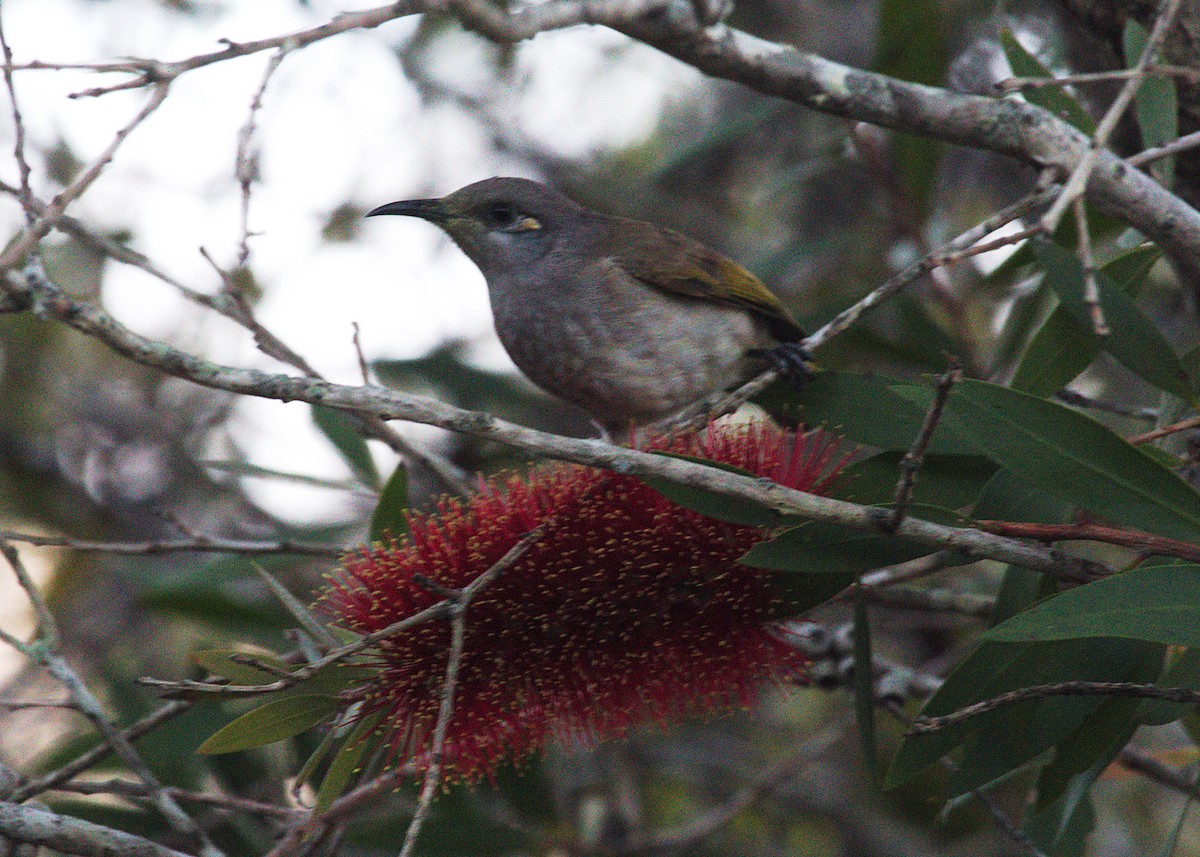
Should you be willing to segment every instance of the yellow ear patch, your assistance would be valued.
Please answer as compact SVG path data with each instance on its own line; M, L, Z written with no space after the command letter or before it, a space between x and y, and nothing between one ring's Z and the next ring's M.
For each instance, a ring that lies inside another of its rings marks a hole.
M541 222L537 219L531 216L526 216L519 221L515 226L515 231L533 231L540 230L542 226Z

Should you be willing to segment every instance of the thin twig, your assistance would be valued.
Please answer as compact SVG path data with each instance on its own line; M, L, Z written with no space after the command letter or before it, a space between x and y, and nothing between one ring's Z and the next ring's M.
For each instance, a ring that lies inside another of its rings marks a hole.
M38 546L61 547L81 551L110 553L116 555L153 555L184 552L223 552L247 555L264 555L285 554L327 557L339 557L345 553L345 549L337 546L308 544L286 540L270 542L230 539L200 535L189 539L136 542L106 542L83 540L60 536L48 536L0 529L0 538Z
M1047 234L1054 232L1066 211L1085 191L1092 173L1096 166L1101 150L1105 148L1112 133L1137 92L1155 52L1162 43L1182 4L1182 0L1166 0L1140 57L1131 71L1134 72L1126 82L1096 128L1087 150L1074 168L1059 197L1043 216L1041 222Z
M231 811L280 818L289 820L304 814L304 810L273 804L233 795L196 792L176 787L167 787L166 792L179 801L205 805ZM153 793L145 784L123 779L109 779L98 781L84 781L72 780L56 786L51 790L85 795L114 794L137 798L147 798Z
M889 533L895 533L905 518L915 484L916 473L923 464L925 453L936 429L939 424L953 386L962 379L962 370L956 358L950 356L947 370L936 380L934 398L930 405L921 428L912 445L899 462L900 476L895 489L891 514L884 528Z
M57 224L67 206L81 195L100 176L116 154L124 140L165 101L169 90L167 84L159 84L152 89L150 97L142 108L125 126L118 130L109 144L93 162L66 188L54 197L35 221L29 224L15 240L11 242L0 257L0 271L16 267Z
M1154 148L1144 150L1126 159L1130 164L1139 167L1149 162L1183 152L1200 146L1200 131L1196 131Z
M455 605L451 627L451 640L441 692L439 709L432 737L429 758L416 808L408 827L399 857L411 857L421 830L428 817L436 791L441 784L444 749L450 721L453 711L467 628L466 619L468 604L464 602Z
M1105 318L1100 299L1099 279L1088 228L1086 206L1081 195L1073 202L1078 240L1078 254L1081 262L1084 282L1083 301L1088 310L1092 332L1099 337L1107 337L1111 332Z
M898 584L911 582L944 569L951 558L952 554L946 551L938 551L908 561L871 570L863 575L858 582L859 589L867 593Z
M249 214L252 186L258 171L258 153L251 153L251 144L256 128L256 122L268 84L284 59L295 44L286 41L269 60L259 86L252 98L246 122L238 133L238 142L235 163L235 174L241 190L240 214L241 218L241 236L235 269L245 269L250 255L249 242L250 237Z
M1032 700L1063 696L1108 696L1124 698L1149 699L1194 705L1200 703L1200 691L1183 687L1162 687L1152 684L1120 682L1066 681L1020 688L959 709L947 715L929 717L921 716L915 718L909 731L912 735L926 734L942 730L994 710Z
M1116 80L1126 80L1139 75L1148 76L1183 77L1200 81L1200 70L1183 66L1150 64L1141 73L1135 69L1122 69L1097 72L1081 73L1049 78L1045 77L1012 77L999 81L994 85L998 92L1005 94L1024 89L1035 89L1048 87L1109 82Z
M59 768L38 779L27 782L15 789L8 798L15 802L22 802L67 781L113 754L113 748L104 742L96 747L81 754ZM164 723L190 710L194 706L190 700L174 700L166 703L150 714L120 732L126 741L132 741L152 731Z
M4 31L2 19L0 17L0 48L3 52L4 62L3 76L9 96L11 111L14 123L14 155L17 163L19 176L19 190L18 197L21 203L27 226L32 226L37 216L34 206L34 198L30 182L31 169L26 156L26 133L13 79L13 56Z
M941 255L931 254L929 258L932 264L942 266L1019 243L1025 240L1043 234L1043 229L1039 224L999 237L988 242L982 242L972 246Z
M1017 538L1029 538L1045 543L1067 541L1089 541L1120 545L1135 549L1140 553L1175 557L1200 563L1200 545L1173 539L1135 530L1123 529L1088 523L1048 524L994 520L975 520L974 525L985 531Z
M1126 442L1132 445L1141 445L1175 433L1189 430L1200 426L1200 414L1169 425L1126 438Z
M1156 422L1160 417L1160 412L1157 408L1148 407L1130 408L1088 396L1076 390L1064 388L1054 393L1054 398L1067 404L1083 408L1094 409L1120 416L1151 423Z

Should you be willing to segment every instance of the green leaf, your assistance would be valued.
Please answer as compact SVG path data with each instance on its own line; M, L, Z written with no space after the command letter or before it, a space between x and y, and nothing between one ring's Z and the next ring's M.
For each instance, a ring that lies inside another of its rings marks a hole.
M970 504L996 472L996 465L984 456L931 455L926 457L916 477L912 501L919 504L936 504L941 507L956 509ZM897 451L889 451L867 458L843 469L831 496L866 505L886 505L892 503L900 471L899 466L904 453Z
M1017 368L1011 383L1012 388L1040 396L1048 396L1063 388L1087 368L1100 353L1098 338L1087 325L1081 323L1060 303L1046 318L1029 343Z
M760 527L770 527L777 526L786 519L779 512L750 500L690 486L683 486L658 477L639 475L640 480L673 503L711 518L747 526ZM655 454L701 464L725 471L755 478L755 474L738 467L693 456L675 453L657 452Z
M933 86L944 84L947 62L942 5L936 0L883 0L880 5L876 56L874 70L892 77ZM931 137L896 133L891 141L897 173L908 197L908 207L922 213L927 210L928 201L937 178L942 145Z
M1016 391L979 381L965 380L956 386L947 404L943 421L959 436L969 438L997 463L1039 489L1079 505L1116 522L1182 540L1200 539L1200 495L1178 476L1089 417L1065 407Z
M1089 136L1095 132L1095 124L1085 109L1061 85L1026 88L1021 92L1027 101L1050 111ZM1023 48L1010 30L1003 29L1000 35L1001 45L1015 77L1050 78L1054 76L1042 63Z
M307 679L299 683L294 689L309 695L336 696L352 685L373 676L376 672L374 667L370 666L334 662L325 665Z
M191 662L204 668L211 674L225 678L235 685L252 686L274 682L279 676L233 660L234 655L250 656L258 660L276 667L281 670L289 670L289 666L275 654L263 651L204 650L193 652L188 657Z
M313 422L333 445L358 479L371 488L379 488L381 480L366 442L363 437L356 429L350 417L343 411L323 406L311 405Z
M1156 682L1160 687L1184 687L1200 691L1200 648L1190 647L1178 653L1168 665ZM1198 709L1196 705L1175 703L1159 700L1146 699L1141 701L1137 714L1137 722L1144 725L1163 725L1185 717Z
M865 760L876 785L881 781L882 773L877 748L875 717L874 680L873 661L868 613L865 600L861 595L855 599L854 616L854 670L853 679L856 719Z
M808 521L785 531L773 538L755 545L737 563L763 569L801 574L860 574L869 570L913 559L931 552L929 547L899 538L861 531L837 525L814 521Z
M860 574L852 573L807 575L782 572L766 575L773 596L767 619L782 620L800 616L835 597L858 580Z
M1039 811L1058 807L1055 811L1066 814L1074 811L1072 804L1080 799L1130 740L1139 723L1135 718L1140 702L1135 699L1107 698L1086 722L1057 744L1053 760L1043 769L1039 779L1036 807ZM1161 672L1166 647L1157 645L1140 645L1141 658L1133 661L1122 680L1140 683L1152 682Z
M1047 396L1060 390L1088 367L1102 351L1100 342L1088 323L1079 321L1066 306L1059 303L1048 315L1027 346L1011 383L1012 387L1034 395ZM1144 245L1119 256L1103 266L1104 275L1131 296L1136 295L1150 270L1161 255L1161 251L1153 245ZM1024 246L1032 255L1035 242L1027 242Z
M1081 727L1106 700L1100 697L1047 697L997 709L936 732L906 736L884 780L888 788L906 782L947 753L966 743L968 769L954 778L955 791L981 786L1038 757ZM1121 681L1143 662L1144 646L1124 640L1086 638L1017 645L985 641L958 665L921 711L924 716L940 716L1008 691L1039 684L1074 680L1097 681Z
M843 436L880 449L907 452L920 431L933 396L932 385L906 382L884 376L848 372L822 371L799 392L793 393L785 408L811 426L821 426ZM981 450L942 423L936 430L927 451L930 455L979 455Z
M408 521L405 512L409 505L407 469L402 462L395 469L384 486L370 521L369 536L372 542L380 541L388 534L394 539L400 539L409 533Z
M1141 567L1064 592L986 631L983 638L995 641L1042 641L1101 636L1200 647L1200 565L1180 564Z
M361 718L356 724L331 762L316 796L314 815L321 816L329 807L345 790L367 751L374 746L371 736L383 715L377 712Z
M1178 101L1175 81L1170 77L1158 75L1149 75L1140 82L1135 97L1135 111L1145 148L1159 147L1176 139L1178 135ZM1136 63L1143 52L1149 37L1149 32L1131 17L1126 22L1123 35L1124 55L1131 68ZM1174 155L1159 160L1150 166L1165 187L1170 188L1174 182Z
M1145 316L1125 292L1115 285L1104 270L1097 273L1100 305L1111 333L1103 339L1103 348L1116 359L1148 382L1187 401L1194 401L1195 395L1183 364L1156 325ZM1078 323L1090 329L1091 323L1090 309L1084 299L1084 275L1082 266L1075 256L1052 242L1041 240L1035 242L1035 248L1047 282L1060 298L1062 304Z
M1027 822L1024 831L1041 853L1055 857L1084 857L1089 836L1095 828L1095 808L1085 781L1081 779L1077 793L1065 796L1053 807L1036 814Z
M227 753L258 747L294 736L326 720L341 709L342 705L334 696L300 695L276 699L250 711L234 720L208 738L198 749L199 753L208 755Z
M271 574L264 568L255 563L254 567L260 578L265 582L272 592L304 630L314 639L321 642L330 648L336 647L337 643L329 631L326 625L315 617L309 608L298 599Z
M972 512L974 518L980 520L1000 520L1045 523L1068 523L1074 514L1074 506L1070 503L1039 489L1009 470L999 470L982 490Z

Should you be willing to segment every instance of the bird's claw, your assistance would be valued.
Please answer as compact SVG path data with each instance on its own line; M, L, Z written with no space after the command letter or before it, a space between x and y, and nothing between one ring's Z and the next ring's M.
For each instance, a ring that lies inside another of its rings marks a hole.
M765 356L773 366L793 383L797 388L801 388L815 376L808 364L812 359L811 353L800 342L787 342L779 345L765 352Z

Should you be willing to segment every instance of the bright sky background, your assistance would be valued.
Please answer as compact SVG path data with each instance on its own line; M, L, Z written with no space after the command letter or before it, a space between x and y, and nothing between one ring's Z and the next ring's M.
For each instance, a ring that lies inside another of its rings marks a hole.
M436 229L400 218L369 222L354 243L326 245L319 234L329 212L348 200L371 206L402 198L444 194L468 182L518 169L489 149L476 122L454 108L423 109L415 88L406 80L390 46L411 36L418 20L410 18L370 31L339 36L289 55L270 83L257 123L262 175L251 202L252 265L267 293L257 311L261 321L333 381L359 383L351 326L357 321L367 357L416 357L450 336L478 340L477 359L488 365L511 365L493 337L483 277ZM87 223L133 231L135 247L196 291L214 291L218 278L198 252L202 246L223 266L233 263L240 235L240 192L233 174L237 137L268 60L266 52L187 73L175 83L166 104L128 139L109 170L70 211ZM636 143L652 130L663 107L700 80L697 72L607 30L578 28L540 36L518 47L512 83L502 84L501 112L523 137L569 157ZM243 42L307 28L359 6L315 0L307 11L291 0L199 4L201 15L187 19L146 0L6 0L2 20L17 61L71 62L112 61L128 56L173 60L218 49L220 37ZM113 263L105 281L105 305L119 320L146 335L165 338L225 363L276 369L276 364L256 352L247 333L193 305L170 288L136 269ZM31 141L47 144L60 137L82 158L93 159L146 100L141 91L70 100L67 94L123 78L70 71L28 71L18 74L18 93ZM334 478L348 475L340 460L310 426L307 407L248 399L241 404L234 429L257 465ZM335 517L329 491L252 479L253 496L274 512L299 520ZM466 34L441 41L435 67L445 82L464 87L491 80L479 40ZM0 208L6 232L19 227L20 213L12 202ZM12 133L7 105L0 114L6 150ZM17 170L5 158L4 179L15 183ZM382 466L390 467L390 454L380 450Z

